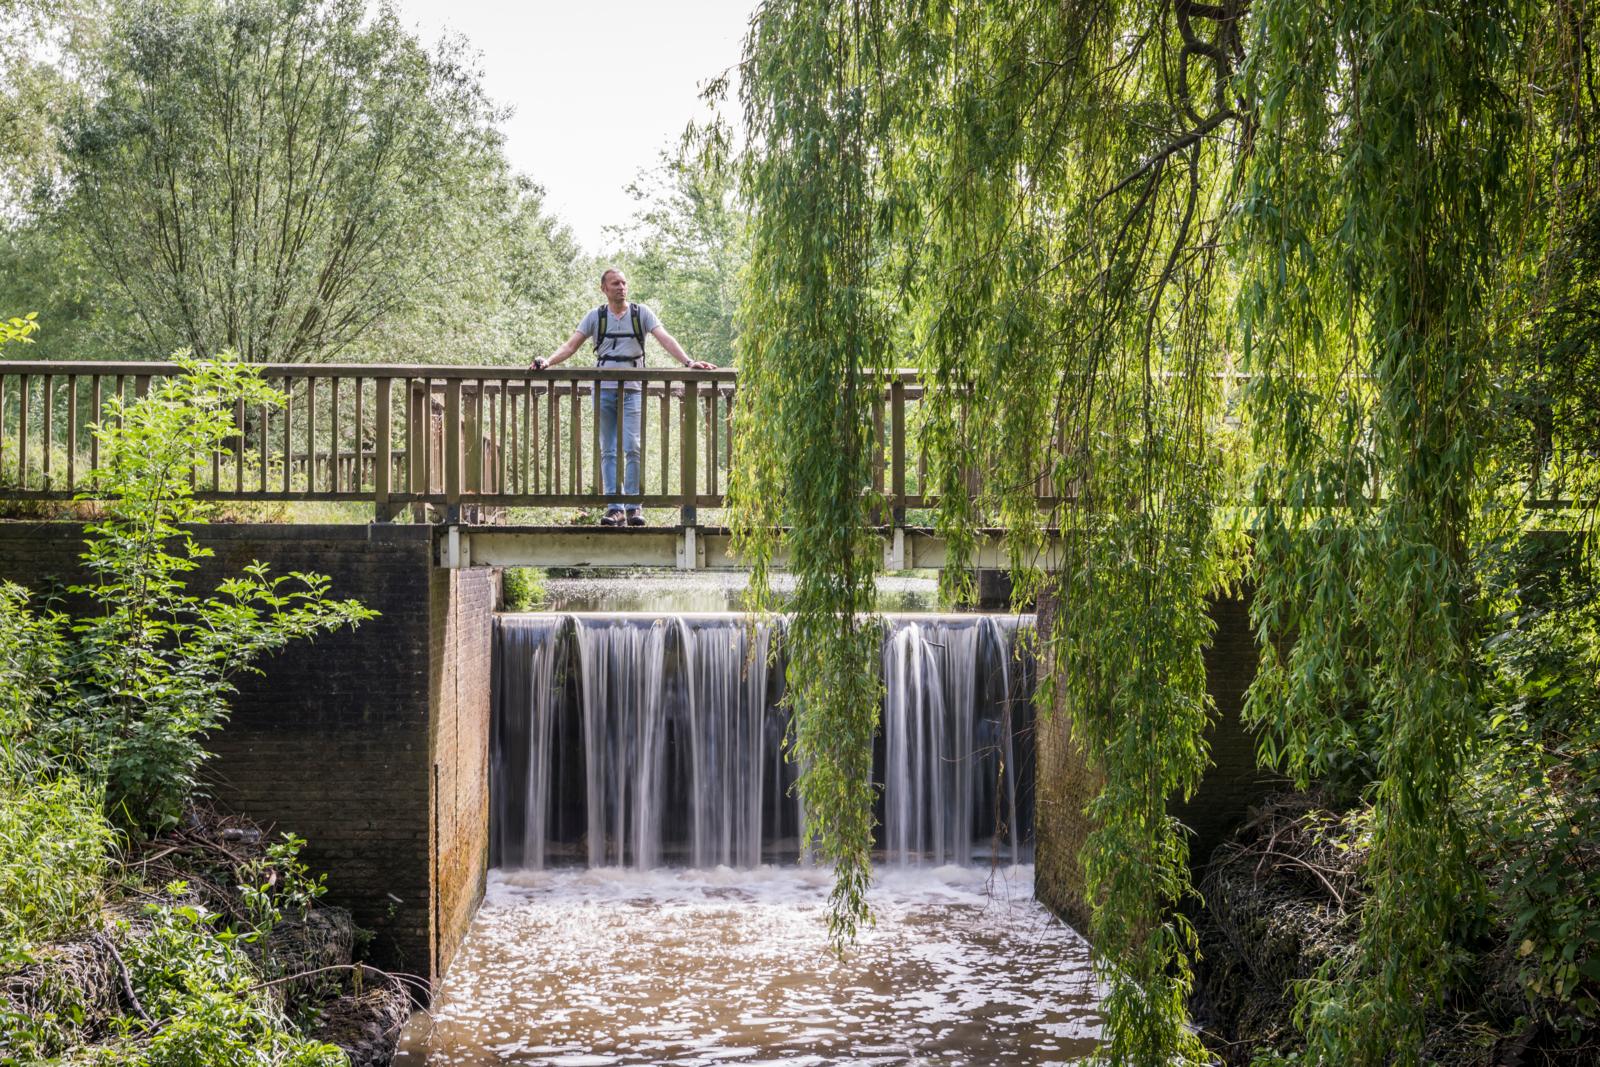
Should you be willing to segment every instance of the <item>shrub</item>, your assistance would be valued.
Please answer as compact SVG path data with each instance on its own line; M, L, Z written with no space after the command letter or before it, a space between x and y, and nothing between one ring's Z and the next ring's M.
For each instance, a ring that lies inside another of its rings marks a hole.
M237 401L249 407L282 403L282 396L230 356L205 361L178 355L183 375L161 381L144 397L127 404L113 397L108 420L96 429L104 460L85 495L106 500L106 518L89 526L85 562L94 582L71 590L89 598L95 610L73 627L77 640L67 660L69 685L54 707L55 748L78 756L104 786L107 811L124 828L150 832L174 824L197 785L197 770L206 756L202 739L226 720L233 679L262 655L291 641L357 623L376 614L352 600L332 600L325 577L307 572L276 576L257 561L204 597L186 591L184 580L209 553L181 524L204 517L205 507L193 498L188 476L197 457L228 452Z

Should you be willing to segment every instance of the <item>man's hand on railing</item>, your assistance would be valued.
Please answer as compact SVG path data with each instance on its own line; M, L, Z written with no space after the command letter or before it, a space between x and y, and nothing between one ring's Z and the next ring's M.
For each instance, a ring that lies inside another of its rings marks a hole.
M715 369L715 365L707 361L699 360L684 364L688 369L705 370Z
M537 357L529 364L529 370L534 371L544 371L548 365L548 360L544 357Z

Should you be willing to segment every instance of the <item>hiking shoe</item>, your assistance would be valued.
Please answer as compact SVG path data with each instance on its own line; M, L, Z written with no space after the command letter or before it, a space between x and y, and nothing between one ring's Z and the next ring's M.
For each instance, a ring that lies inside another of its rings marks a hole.
M646 525L646 521L641 510L635 509L627 512L626 521L627 525L631 527L642 527Z
M599 520L600 525L611 527L619 527L623 525L625 521L624 512L621 510L608 510Z

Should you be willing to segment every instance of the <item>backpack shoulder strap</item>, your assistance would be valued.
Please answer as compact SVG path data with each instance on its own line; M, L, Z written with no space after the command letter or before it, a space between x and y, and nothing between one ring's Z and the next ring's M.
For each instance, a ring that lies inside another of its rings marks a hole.
M602 344L606 338L608 318L608 310L607 305L603 304L597 309L597 323L594 338L595 351L598 355Z
M632 332L641 347L641 354L644 347L645 338L639 305L635 303L630 303Z

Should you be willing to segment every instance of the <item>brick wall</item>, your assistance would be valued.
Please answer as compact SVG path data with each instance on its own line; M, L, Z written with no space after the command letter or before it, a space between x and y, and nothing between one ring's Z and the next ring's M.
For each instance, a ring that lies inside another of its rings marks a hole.
M1211 613L1217 625L1211 648L1205 653L1208 689L1216 703L1217 717L1207 735L1212 761L1195 796L1187 803L1174 802L1169 810L1194 832L1189 842L1191 862L1200 865L1244 816L1249 806L1269 790L1271 778L1255 767L1254 740L1238 721L1243 695L1254 675L1256 652L1245 600L1224 599L1214 602ZM1035 891L1041 901L1080 930L1087 930L1089 913L1079 852L1092 824L1084 809L1103 781L1097 769L1089 765L1072 737L1068 717L1060 708L1038 720ZM1039 630L1047 633L1060 603L1042 595L1038 607Z
M444 974L481 898L488 865L490 685L491 677L492 617L498 597L497 573L483 567L460 571L433 570L431 585L433 616L430 691L435 710L429 742L434 816L430 826L430 853L433 859L433 974Z
M432 529L408 525L215 525L195 528L197 540L215 553L194 576L193 588L206 589L252 560L264 560L277 572L313 570L330 576L333 596L357 598L381 615L358 628L290 646L261 664L265 674L240 678L231 723L209 742L215 757L204 769L209 791L220 804L306 838L305 860L328 875L330 901L350 907L359 923L375 933L368 955L379 965L436 980L448 964L481 894L487 853L488 653L497 576L488 570L445 572L432 566ZM0 576L42 591L83 580L77 564L83 535L79 524L0 522Z

